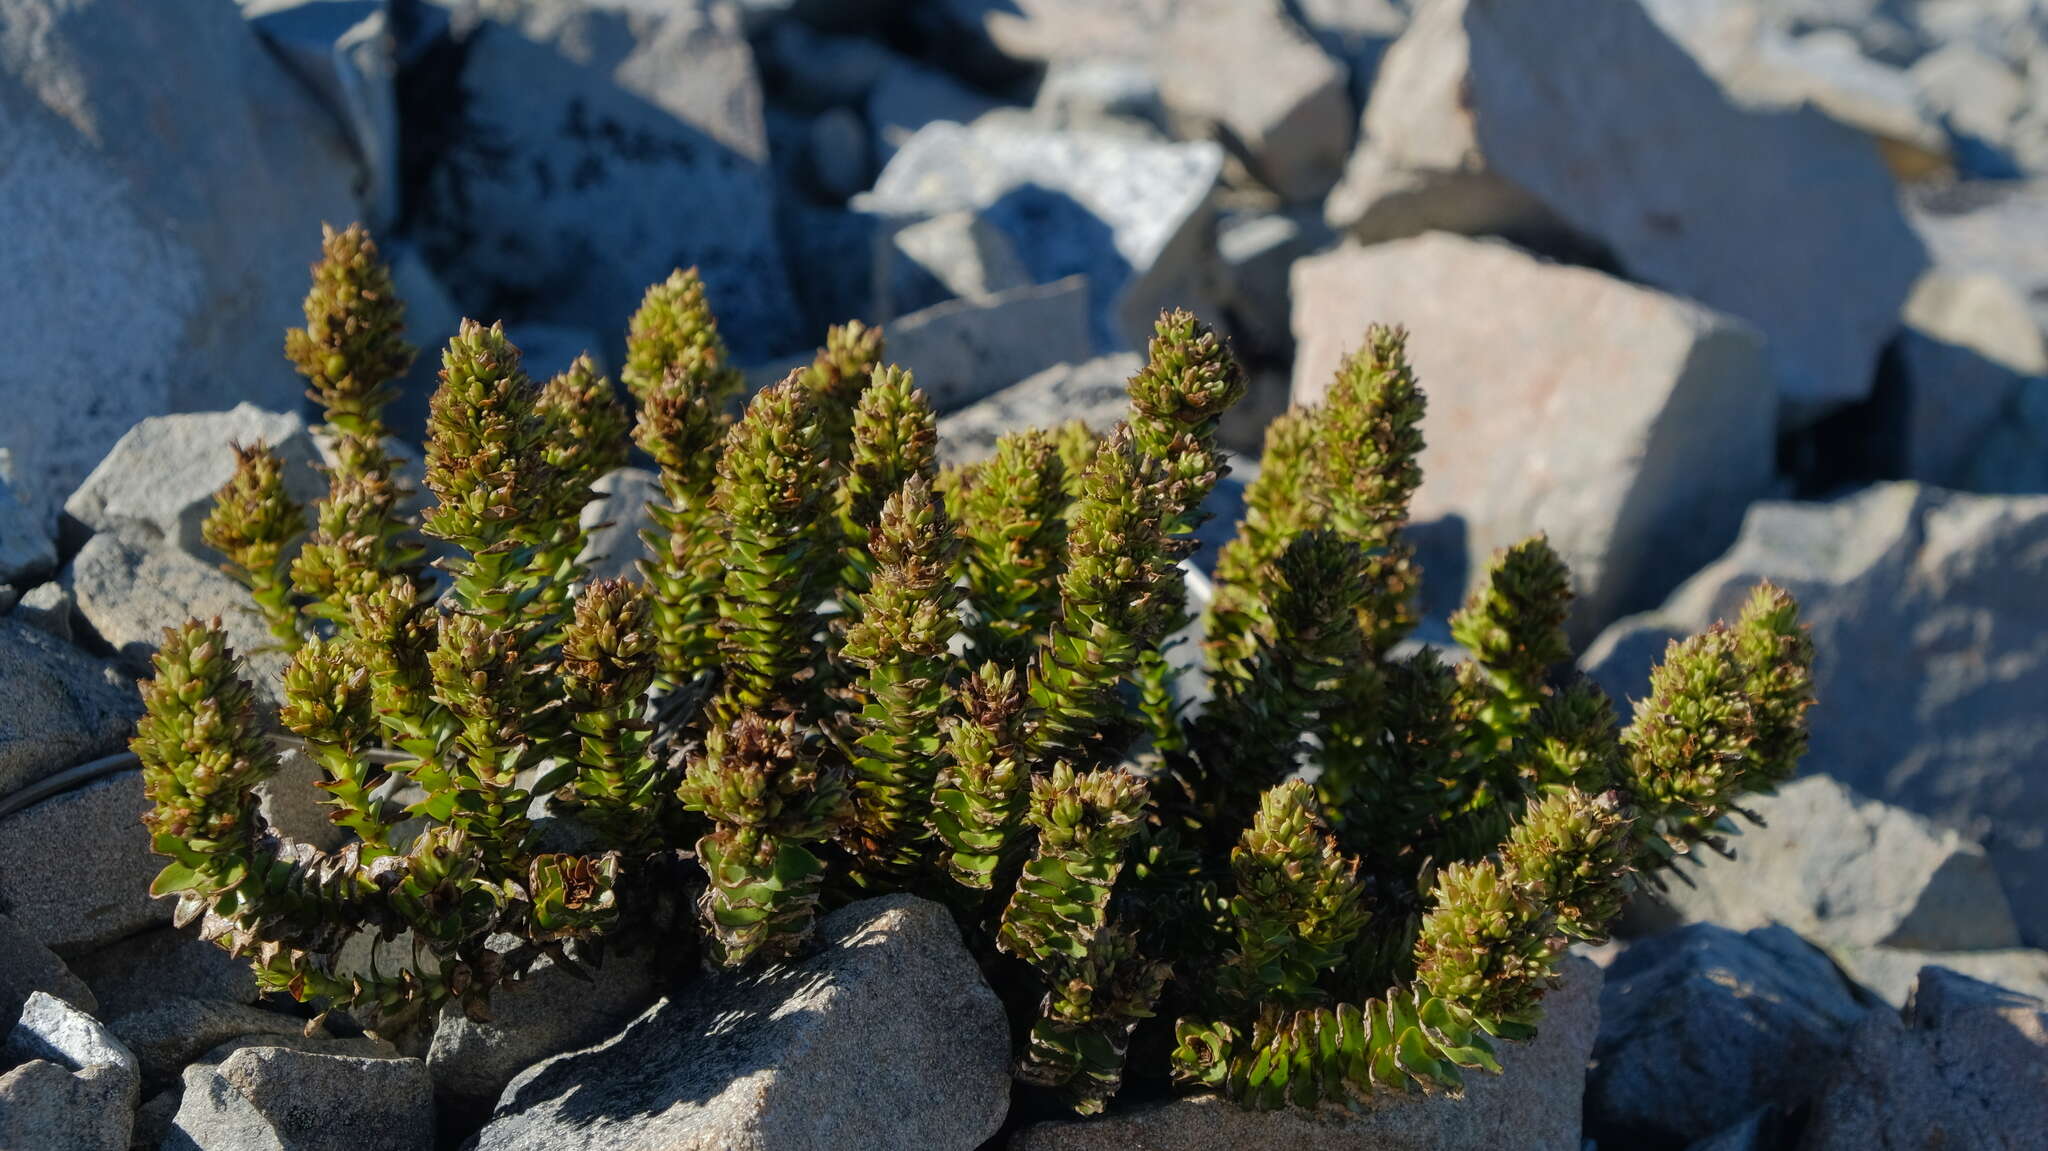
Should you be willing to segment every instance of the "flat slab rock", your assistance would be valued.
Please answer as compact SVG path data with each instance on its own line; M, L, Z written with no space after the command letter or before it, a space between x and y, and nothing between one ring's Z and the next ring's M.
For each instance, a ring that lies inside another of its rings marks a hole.
M933 903L901 894L848 905L820 922L822 949L805 960L741 978L712 976L655 1005L616 1036L597 1046L542 1062L512 1081L475 1144L476 1151L799 1151L815 1148L976 1148L997 1130L1009 1104L1009 1042L1003 1008L982 979L947 911Z
M1243 1110L1215 1096L1192 1097L1095 1119L1039 1123L1018 1133L1009 1144L1011 1151L1483 1151L1578 1151L1581 1146L1580 1102L1588 1059L1598 1027L1602 972L1592 961L1573 955L1564 962L1562 985L1545 997L1545 1016L1535 1040L1502 1051L1503 1075L1472 1074L1463 1098L1382 1096L1361 1112L1287 1110L1262 1113Z

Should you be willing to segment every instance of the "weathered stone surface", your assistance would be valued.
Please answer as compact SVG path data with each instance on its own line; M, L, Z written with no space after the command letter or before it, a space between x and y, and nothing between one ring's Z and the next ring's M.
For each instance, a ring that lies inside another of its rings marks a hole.
M363 167L360 192L365 221L378 229L395 222L400 210L399 129L395 86L399 29L395 27L388 0L242 0L245 14L264 40L327 112L344 126L353 152Z
M201 539L201 523L212 510L214 493L235 474L234 443L270 445L286 463L286 490L306 507L326 492L326 484L315 468L321 458L303 418L295 411L267 411L245 402L228 411L173 414L144 419L123 435L65 503L65 513L96 532L120 531L138 542L162 542L195 555L216 558Z
M802 961L749 976L707 976L653 1007L610 1041L539 1064L511 1082L477 1141L477 1151L578 1151L681 1151L686 1148L793 1151L846 1147L975 1148L997 1129L1008 1106L1009 1046L1002 1007L983 981L944 908L910 896L892 896L848 905L821 921L822 952ZM847 1084L859 1084L855 1103Z
M1102 133L1049 131L1006 118L990 117L970 126L934 123L912 137L879 175L873 190L855 199L854 207L890 220L905 221L961 210L976 210L1011 238L1033 279L1043 282L1078 273L1087 275L1093 293L1094 337L1101 348L1142 347L1160 307L1198 301L1212 196L1222 169L1222 150L1212 143L1148 144Z
M337 810L329 803L330 793L317 786L328 778L323 768L310 755L296 747L280 748L277 773L257 784L258 810L266 824L289 838L326 850L337 850L353 840L353 836L329 817Z
M679 266L698 266L727 337L741 357L772 356L793 344L791 297L772 220L776 194L770 177L761 97L752 59L731 7L691 0L658 6L622 0L493 0L459 49L458 97L401 111L424 131L446 133L416 202L414 235L457 300L473 315L495 316L513 300L545 310L522 318L569 324L608 334L610 359L617 360L619 334L646 287Z
M443 1008L426 1061L438 1092L463 1104L489 1109L514 1077L543 1059L598 1042L616 1033L654 999L663 965L648 947L635 954L609 954L601 968L585 968L586 977L574 976L544 957L521 982L494 990L491 1000L492 1022L474 1022L454 1006Z
M23 506L4 477L0 475L0 583L22 586L32 585L47 577L56 565L57 555L55 544L40 519Z
M1777 795L1746 798L1742 805L1765 819L1762 827L1739 821L1743 833L1732 841L1736 859L1707 858L1704 866L1682 865L1688 882L1672 882L1662 898L1688 920L1743 930L1779 922L1824 947L1854 946L1966 951L2017 947L2020 935L1992 864L1980 846L1922 816L1859 795L1834 778L1810 775L1783 787Z
M908 224L889 233L879 261L877 294L886 315L900 315L956 298L978 299L1033 283L1012 239L982 216L970 211L945 213Z
M869 92L865 104L867 126L872 135L873 156L884 164L921 128L935 122L970 123L1000 105L998 100L966 86L942 71L901 60L881 74Z
M163 1144L164 1151L240 1151L279 1147L297 1151L427 1151L434 1146L432 1082L418 1059L360 1057L300 1051L282 1047L248 1047L237 1051L218 1064L187 1068L181 1105Z
M150 899L147 888L164 862L150 852L150 837L139 819L148 806L143 796L140 771L126 771L95 781L0 818L0 906L19 926L59 953L89 950L170 920L171 903Z
M1337 180L1351 145L1355 117L1346 88L1347 73L1293 20L1280 0L1181 0L1157 48L1160 99L1182 137L1214 136L1240 153L1255 176L1288 203L1317 202Z
M141 709L133 683L115 668L76 649L20 618L0 618L0 773L0 797L72 765L121 750Z
M168 988L191 998L249 1004L256 1002L259 994L248 957L235 958L213 943L198 939L191 930L163 927L131 936L72 959L69 965L88 986L99 1004L98 1014L113 1021L158 1005Z
M1216 241L1216 298L1239 355L1284 360L1292 357L1290 272L1295 261L1330 244L1332 238L1318 215L1297 210L1293 212L1227 212L1219 217Z
M23 593L10 614L20 622L48 634L68 646L75 643L75 630L73 626L75 604L69 592L59 583L53 581L40 584Z
M1983 272L2002 278L2027 300L2038 323L2048 325L2048 259L2042 245L2013 242L2013 237L2038 235L2048 228L2048 180L1986 180L1909 188L1906 197L1909 219L1938 266L1956 273Z
M1573 956L1561 968L1566 982L1544 999L1545 1015L1535 1040L1502 1050L1503 1075L1469 1074L1464 1098L1377 1095L1358 1112L1288 1110L1262 1113L1243 1110L1210 1095L1139 1107L1097 1119L1039 1123L1016 1134L1009 1146L1015 1151L1345 1151L1366 1147L1378 1151L1465 1151L1511 1147L1542 1151L1577 1151L1581 1147L1579 1103L1595 1033L1599 1028L1601 972L1592 962Z
M239 1002L193 998L166 986L152 1005L114 1019L109 1029L133 1052L146 1079L155 1081L176 1077L186 1066L224 1043L242 1037L303 1036L308 1021Z
M1862 1151L1869 1148L1967 1147L1998 1151L2037 1147L2048 1126L2048 1014L2040 1001L1932 967L1924 970L1902 1019L1887 1012L1874 1013L1849 1034L1846 1052L1815 1105L1800 1146L1805 1151Z
M1053 365L939 420L940 453L948 463L971 463L987 457L1002 434L1034 427L1050 428L1071 419L1080 419L1096 432L1104 432L1125 416L1128 409L1127 381L1143 367L1143 358L1136 353L1120 353L1079 362Z
M648 504L661 498L658 474L645 468L625 467L606 474L591 486L600 496L582 509L580 522L587 534L587 545L580 561L589 567L593 578L637 577L636 562L647 553L639 533L653 524L646 511Z
M1952 273L1936 270L1923 277L1907 304L1898 355L1904 384L1901 476L1952 487L1968 486L1984 442L2011 419L2020 389L2048 374L2048 342L2026 302L2007 282L1988 273Z
M0 1079L0 1146L68 1151L122 1151L127 1145L139 1094L139 1074L135 1057L99 1022L72 1005L42 992L31 993L1 1053L8 1063L26 1063Z
M1645 675L1671 637L1734 615L1757 579L1775 580L1798 597L1817 647L1816 692L1821 703L1809 714L1812 740L1802 771L1833 776L1863 794L1950 824L1984 844L2003 885L2025 944L2048 945L2048 818L2048 727L2040 723L2040 684L2048 668L2048 497L1980 497L1895 482L1826 503L1761 503L1752 508L1734 548L1686 582L1659 610L1619 622L1588 649L1582 663L1617 699L1640 695Z
M1332 57L1345 63L1349 73L1348 90L1354 109L1364 108L1384 52L1408 25L1410 0L1297 0L1289 6L1310 33Z
M90 988L35 936L19 926L8 916L0 913L0 1026L11 1030L30 994L41 991L86 1013L97 1012L98 1005Z
M2048 951L2026 948L1956 951L1935 951L1877 947L1838 946L1830 949L1831 955L1852 979L1896 1008L1907 1004L1922 968L1934 966L2038 998L2048 999Z
M1422 485L1413 503L1416 522L1454 521L1460 530L1422 540L1425 570L1433 572L1430 614L1441 614L1463 597L1458 571L1477 580L1493 551L1543 531L1574 571L1577 594L1570 626L1581 641L1621 614L1651 603L1733 537L1745 504L1767 491L1773 472L1776 402L1755 334L1740 323L1691 303L1584 269L1549 264L1504 244L1438 233L1371 247L1348 247L1297 262L1293 277L1295 403L1314 403L1372 321L1407 325L1411 360L1430 400Z
M1867 1010L1825 957L1788 929L1770 926L1744 934L1701 923L1629 946L1609 968L1585 1100L1588 1134L1605 1145L1681 1144L1715 1134L1766 1104L1794 1107L1816 1091L1842 1047L1844 1034Z
M948 301L896 319L887 325L888 359L912 372L916 382L939 412L959 408L1055 364L1086 359L1091 351L1089 328L1090 283L1084 277L1074 276L1049 283L1012 289L979 299Z
M153 674L150 659L161 640L163 630L193 618L204 620L219 617L233 649L244 661L244 675L254 684L260 697L274 700L285 659L256 612L245 588L210 563L169 545L136 543L109 532L93 536L65 570L61 579L75 597L81 618L114 650L122 667L139 677Z
M1156 69L1144 60L1110 56L1060 59L1049 64L1034 96L1033 115L1050 128L1122 133L1148 139L1161 140L1166 119Z
M1739 109L1636 4L1581 0L1562 6L1533 6L1506 0L1436 0L1423 6L1383 63L1367 110L1362 142L1326 207L1330 223L1374 240L1439 227L1471 231L1545 231L1559 222L1608 251L1630 275L1745 320L1764 333L1784 397L1804 408L1860 398L1870 390L1879 350L1895 329L1899 307L1927 260L1897 205L1892 180L1867 140L1815 112Z
M8 242L0 248L0 388L10 416L0 427L0 464L23 504L42 523L138 418L179 410L226 408L243 399L279 409L297 405L303 386L279 353L278 333L298 322L308 262L318 254L319 223L354 219L357 169L338 128L264 47L231 0L202 0L180 5L24 0L0 15L0 131L10 162L0 176L0 218L7 221Z

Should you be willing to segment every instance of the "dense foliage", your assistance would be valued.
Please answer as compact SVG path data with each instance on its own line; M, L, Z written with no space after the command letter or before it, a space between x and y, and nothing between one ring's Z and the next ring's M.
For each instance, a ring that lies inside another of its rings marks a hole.
M1451 627L1467 661L1408 644L1418 570L1403 538L1425 404L1398 329L1372 328L1320 404L1274 422L1238 535L1220 554L1200 652L1207 698L1183 699L1176 635L1191 621L1184 571L1203 502L1227 468L1215 428L1246 382L1220 338L1186 312L1163 315L1119 426L1011 432L983 463L940 469L934 412L872 328L835 328L814 363L746 400L698 280L685 271L652 288L629 326L625 401L586 358L549 382L531 380L501 328L467 323L444 351L423 463L433 502L416 524L380 414L410 358L389 276L361 228L330 234L288 356L309 381L334 449L329 494L307 522L261 445L245 446L206 530L292 657L275 735L216 623L169 630L134 746L144 763L156 849L171 858L154 889L278 988L397 1031L449 1000L481 1013L492 989L567 944L697 938L710 964L736 967L800 953L820 906L905 889L946 903L1019 1019L1019 1078L1093 1112L1119 1088L1129 1050L1153 1053L1132 1073L1219 1091L1253 1107L1348 1100L1382 1089L1458 1090L1468 1069L1498 1070L1492 1040L1530 1036L1567 941L1598 938L1634 882L1716 836L1741 796L1787 779L1803 749L1811 653L1786 594L1761 586L1737 622L1673 644L1626 730L1601 692L1569 671L1569 573L1540 536L1502 552ZM595 480L626 460L629 436L660 470L638 581L587 578L581 514ZM265 827L253 791L290 740L312 753L348 847L322 852ZM406 941L404 963L350 961L343 945L363 936Z

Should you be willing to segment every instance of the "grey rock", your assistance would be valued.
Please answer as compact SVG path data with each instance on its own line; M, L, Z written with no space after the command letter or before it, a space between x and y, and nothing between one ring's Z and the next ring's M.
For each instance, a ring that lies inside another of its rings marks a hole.
M1816 645L1816 707L1810 714L1811 743L1801 771L1833 776L1858 792L1948 824L1983 843L2000 878L2026 946L2048 945L2048 842L2038 832L2048 820L2048 731L2037 720L2039 683L2048 670L2048 622L2040 589L2048 584L2048 497L1968 496L1894 482L1826 503L1760 503L1751 509L1736 545L1681 586L1659 610L1619 622L1586 651L1582 665L1618 699L1636 695L1668 638L1735 615L1756 580L1770 578L1798 597Z
M243 1037L305 1036L307 1020L270 1011L243 1002L203 999L183 994L161 994L152 1005L114 1019L110 1029L134 1054L145 1079L154 1082L175 1077L189 1064L231 1040Z
M258 810L267 825L293 840L307 843L322 850L337 850L354 840L352 834L329 818L336 810L327 802L330 794L316 786L327 779L325 772L309 754L295 747L280 750L278 772L257 784Z
M2039 998L2048 999L2048 951L2026 948L1955 951L1916 950L1887 947L1838 946L1830 949L1832 957L1854 981L1894 1007L1906 1006L1922 969L1933 966Z
M833 107L858 109L864 106L869 93L886 72L904 62L881 42L863 37L827 35L800 21L779 21L755 45L761 69L777 95L803 110L818 111Z
M1020 1131L1008 1144L1013 1151L1131 1151L1156 1148L1178 1151L1340 1151L1365 1147L1380 1151L1467 1151L1511 1147L1542 1151L1578 1151L1581 1146L1580 1097L1586 1077L1586 1061L1599 1026L1602 977L1599 968L1583 958L1570 957L1561 969L1565 982L1544 999L1545 1014L1535 1040L1503 1046L1503 1075L1470 1074L1463 1098L1380 1094L1353 1112L1336 1109L1251 1112L1208 1095L1143 1106L1095 1119L1043 1122Z
M1454 524L1458 530L1419 540L1436 586L1427 613L1445 615L1496 550L1543 531L1572 568L1577 595L1569 627L1581 643L1623 613L1650 604L1733 537L1745 505L1772 484L1777 403L1757 338L1747 326L1698 305L1586 269L1548 264L1505 244L1438 233L1370 247L1351 246L1298 262L1293 275L1295 403L1314 403L1372 321L1407 325L1410 359L1431 400L1422 484L1413 504L1415 521ZM1531 451L1533 445L1567 443L1569 451Z
M1685 882L1673 882L1662 898L1689 921L1716 923L1739 931L1779 922L1824 947L1853 946L1966 951L2017 947L2020 935L1997 876L1984 849L1954 831L1908 811L1860 796L1836 779L1812 775L1785 786L1776 795L1747 798L1742 805L1762 817L1765 826L1742 825L1734 860L1708 859L1703 867L1685 866Z
M2003 60L1972 43L1958 42L1941 47L1915 62L1907 73L1924 104L1938 116L1951 134L2005 152L2011 151L2017 124L2029 99L2023 77Z
M82 652L28 622L18 607L15 615L0 619L0 699L7 702L0 709L0 798L74 764L121 751L141 710L139 697L129 679L107 663Z
M345 126L352 149L364 167L361 197L367 222L381 228L397 220L400 209L399 128L394 83L398 69L396 32L387 0L278 0L245 5L244 12L265 41L329 114Z
M209 563L169 545L133 542L107 532L91 538L62 574L63 583L75 598L80 616L116 654L121 667L138 676L153 674L150 660L166 629L192 618L203 620L219 617L233 649L244 661L244 674L256 687L260 698L275 700L285 659L251 604L247 590Z
M2005 280L2028 302L2038 323L2048 328L2048 253L2038 244L2014 243L2012 237L2038 235L2048 228L2048 180L1982 180L1955 184L1908 187L1905 199L1911 223L1940 267L1958 273L1985 272Z
M194 999L254 1004L260 995L248 957L235 958L213 943L199 939L190 931L166 926L136 934L72 959L69 965L90 989L104 1018L115 1020L159 1005L167 987Z
M0 476L0 582L22 586L32 585L45 578L54 570L57 559L56 545L39 519L20 503L4 476Z
M187 1068L181 1105L163 1144L164 1151L256 1151L260 1148L279 1148L283 1151L428 1151L434 1144L432 1085L424 1065L417 1059L371 1058L300 1051L281 1047L249 1047L236 1051L220 1064Z
M52 797L0 819L0 910L12 916L19 926L61 954L92 949L169 921L171 903L150 899L147 889L164 861L153 854L140 816L148 809L139 771L124 771Z
M1147 61L1115 56L1061 58L1051 63L1034 94L1033 115L1051 129L1132 133L1161 140L1167 120L1156 69Z
M0 338L9 350L0 378L10 417L0 428L0 467L33 517L45 523L83 477L139 418L173 411L226 408L243 399L275 409L296 406L305 386L278 354L277 333L299 322L308 264L318 253L320 222L354 219L357 167L342 133L248 28L232 0L137 6L113 0L21 0L0 13L0 41L12 45L0 67L0 130L12 162L0 183L0 213L10 236L0 256ZM164 68L137 69L137 60L165 61Z
M68 645L75 641L74 616L77 608L71 594L59 583L48 582L36 586L21 595L11 614L19 621L46 633Z
M1713 1135L1767 1104L1791 1109L1813 1095L1842 1049L1846 1032L1869 1010L1823 954L1782 926L1742 933L1700 923L1630 945L1609 967L1585 1103L1589 1134L1605 1145L1681 1144Z
M844 200L867 186L872 168L867 126L858 113L844 108L832 108L811 120L808 132L808 152L813 180L819 192L830 200Z
M919 131L884 168L872 190L854 200L856 209L901 223L960 210L976 210L1011 238L1033 279L1043 281L1085 273L1095 293L1093 337L1103 349L1143 347L1161 307L1199 302L1213 197L1222 168L1222 150L1212 143L1150 144L1103 133L1050 131L994 116L967 127L938 122Z
M580 559L589 569L593 578L636 577L636 563L647 551L639 533L653 525L646 509L651 502L661 499L658 474L645 468L625 467L609 473L591 485L600 497L583 508L580 522L587 535L587 547Z
M90 988L34 935L24 930L6 915L0 915L0 1025L11 1031L29 997L36 992L45 993L89 1014L98 1012L99 1006Z
M1354 108L1364 108L1384 52L1407 26L1411 0L1297 0L1290 6L1298 19L1332 57L1345 63L1349 73L1348 89Z
M979 299L1032 284L1031 276L1010 237L984 217L972 211L958 211L911 222L888 233L887 246L881 253L877 294L887 315L907 314L954 298Z
M750 52L730 6L693 0L655 6L631 0L529 0L484 5L487 16L461 42L460 98L401 112L431 130L437 116L461 115L420 186L413 234L455 298L474 315L509 297L546 301L546 313L529 318L621 334L646 287L679 266L698 266L728 339L743 358L776 354L793 344L791 296L774 227L774 202L760 92ZM622 346L613 335L605 350L615 362Z
M477 1140L477 1151L605 1149L609 1151L870 1147L975 1148L997 1130L1008 1106L1010 1050L1003 1010L963 946L949 914L937 904L901 895L849 904L820 922L821 951L809 958L749 976L709 976L655 1005L618 1035L597 1046L543 1062L512 1081ZM849 1105L848 1084L858 1084L859 1104Z
M661 966L648 947L632 955L609 955L601 968L585 967L586 977L574 976L545 957L518 983L494 990L491 1001L492 1022L470 1020L458 1007L443 1008L426 1060L437 1089L443 1096L488 1110L515 1076L543 1059L596 1043L616 1033L655 999Z
M432 394L436 389L442 360L441 351L458 331L463 313L415 244L380 240L380 249L391 266L396 296L406 304L406 338L421 349L407 374L398 382L399 395L387 413L387 421L397 437L412 443L422 443Z
M1952 273L1936 269L1922 278L1905 308L1906 327L1898 349L1903 384L1904 457L1898 470L1900 476L1953 487L1968 486L1986 440L2012 421L2020 390L2048 375L2048 343L2024 299L2005 281L1987 273Z
M2042 1002L1930 966L1923 973L1903 1017L1875 1012L1849 1034L1846 1052L1815 1105L1800 1144L1802 1151L1848 1151L1853 1148L1966 1147L2002 1151L2037 1148L2048 1123L2048 1016Z
M865 106L867 123L872 135L873 156L885 165L911 136L928 124L943 122L969 124L1002 103L963 84L943 72L904 60L884 71L869 92Z
M935 408L944 413L978 400L1052 365L1085 359L1090 355L1089 310L1091 286L1083 277L1074 276L1049 283L1012 289L980 299L948 301L892 320L887 327L888 358L910 371Z
M965 53L962 63L1000 79L1017 71L1013 63L1005 66L996 62L1026 61L1037 64L1072 58L1141 55L1168 28L1179 0L931 0L922 16Z
M235 473L234 443L270 445L286 464L286 490L304 506L325 494L325 482L315 469L321 457L301 415L290 411L267 411L245 402L228 411L185 413L143 419L123 436L65 503L65 513L96 532L118 531L141 543L161 542L197 556L219 559L201 539L201 524L212 509L214 495Z
M1880 349L1896 328L1898 310L1927 259L1899 210L1892 178L1866 139L1814 111L1740 108L1636 5L1590 0L1539 8L1504 0L1432 0L1384 60L1366 114L1362 143L1325 208L1330 224L1372 240L1436 228L1483 231L1544 231L1559 222L1605 249L1632 276L1745 320L1764 333L1784 398L1806 413L1868 394ZM1831 302L1823 311L1807 306L1822 295ZM1570 37L1553 34L1561 23L1576 29Z
M939 423L940 453L947 463L971 464L989 456L1002 434L1034 427L1050 429L1070 419L1079 419L1100 434L1125 417L1128 407L1127 381L1143 367L1143 358L1135 353L1120 353L1079 362L1054 365L942 418Z
M42 992L31 993L4 1047L7 1063L24 1063L0 1079L0 1146L55 1151L122 1151L127 1147L140 1088L136 1058L99 1022L72 1005Z
M1157 52L1160 98L1178 135L1227 140L1259 181L1290 203L1318 202L1338 178L1351 147L1354 119L1345 66L1330 57L1288 14L1281 0L1182 0L1167 26Z
M1226 317L1238 354L1278 360L1290 359L1292 351L1290 274L1294 262L1330 244L1333 238L1316 212L1230 212L1219 216L1216 241L1216 298Z
M1739 1122L1708 1137L1688 1145L1687 1151L1770 1151L1778 1146L1774 1108L1760 1108Z

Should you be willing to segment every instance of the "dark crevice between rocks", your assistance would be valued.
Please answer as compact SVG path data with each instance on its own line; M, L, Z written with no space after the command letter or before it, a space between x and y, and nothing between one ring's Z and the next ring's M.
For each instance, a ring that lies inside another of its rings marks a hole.
M1782 430L1777 444L1777 472L1791 484L1790 497L1802 500L1826 499L1873 483L1904 477L1907 436L1908 381L1899 339L1892 340L1883 351L1869 396L1844 406L1806 426Z

